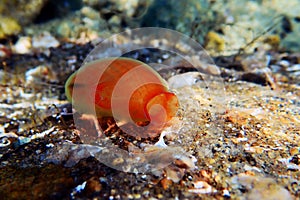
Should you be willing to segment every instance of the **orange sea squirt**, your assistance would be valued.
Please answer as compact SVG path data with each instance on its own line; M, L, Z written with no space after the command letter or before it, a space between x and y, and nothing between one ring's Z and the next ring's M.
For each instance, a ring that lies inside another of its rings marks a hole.
M138 125L144 125L150 123L153 125L161 126L166 123L175 116L179 106L178 100L175 94L169 91L167 84L156 71L146 64L137 60L121 57L112 57L97 60L86 64L69 77L65 85L65 89L67 98L79 112L88 113L95 113L97 118L112 117L116 120L122 120L128 122L133 122Z

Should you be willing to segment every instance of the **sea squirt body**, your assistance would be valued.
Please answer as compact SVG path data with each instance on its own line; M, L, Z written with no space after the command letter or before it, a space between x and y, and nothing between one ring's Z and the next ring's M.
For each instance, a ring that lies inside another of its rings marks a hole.
M175 94L168 91L168 84L161 78L159 74L146 64L133 59L120 57L116 58L112 57L110 58L100 59L86 64L69 77L65 85L65 89L67 98L79 112L96 112L97 118L112 117L116 120L124 120L127 122L132 122L138 125L144 125L150 123L153 125L161 126L175 116L179 105L178 100Z

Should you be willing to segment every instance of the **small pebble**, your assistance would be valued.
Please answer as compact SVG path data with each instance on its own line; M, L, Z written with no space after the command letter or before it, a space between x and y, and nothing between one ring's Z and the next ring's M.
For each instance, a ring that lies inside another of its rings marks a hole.
M14 48L13 48L15 53L20 54L27 54L31 52L31 46L32 48L31 39L30 37L20 37L14 46Z
M293 72L300 71L300 64L296 64L294 65L293 65L290 67L286 69L286 71L291 72Z
M32 47L35 48L39 49L40 48L47 48L45 49L52 47L58 47L60 44L56 38L52 36L49 32L43 32L41 35L35 36L32 39Z
M187 72L187 73L176 75L170 78L168 81L170 88L180 88L186 86L190 86L196 84L201 78L201 76L199 72Z

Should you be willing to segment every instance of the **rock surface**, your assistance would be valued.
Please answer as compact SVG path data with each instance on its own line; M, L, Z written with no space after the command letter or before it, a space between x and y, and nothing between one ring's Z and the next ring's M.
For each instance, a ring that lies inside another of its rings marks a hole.
M0 53L0 190L3 199L222 199L226 198L237 199L297 199L300 195L300 93L299 19L295 0L287 1L245 1L231 0L226 3L219 1L175 1L162 2L148 0L126 2L122 0L104 1L87 0L79 1L58 1L72 4L54 18L24 26L39 15L38 11L49 7L42 1L27 1L28 6L37 6L32 15L26 15L16 5L17 14L13 16L7 14L2 7L14 5L15 1L1 1L0 13L14 20L13 31L5 33L1 40ZM194 61L194 67L179 55L163 50L144 48L129 52L123 55L149 63L166 79L180 101L180 108L177 115L159 137L151 138L131 137L123 133L110 118L99 122L105 139L98 137L96 120L75 111L65 97L64 84L69 75L79 68L86 57L103 38L128 28L149 24L149 16L154 24L179 30L203 43L212 55L213 64L199 55L199 51L178 40L154 40L146 41L139 38L122 37L114 40L114 44L98 54L104 57L121 54L125 49L145 44L161 47L175 46L188 55L184 58ZM144 152L147 156L120 157L122 151L110 151L105 144L111 144L134 155ZM149 160L152 170L142 173L137 170L127 173L133 167L146 166ZM87 126L76 127L76 120L81 120ZM111 159L111 165L104 165L103 157ZM0 38L3 25L0 17ZM24 22L18 20L20 16L24 17Z

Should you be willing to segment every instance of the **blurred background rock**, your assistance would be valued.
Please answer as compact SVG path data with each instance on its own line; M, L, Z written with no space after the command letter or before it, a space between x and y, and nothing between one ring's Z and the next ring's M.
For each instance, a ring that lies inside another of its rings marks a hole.
M166 1L154 0L1 0L0 5L0 38L3 44L13 36L27 36L31 37L46 31L58 38L82 43L102 37L108 37L113 33L117 33L126 29L150 26L170 28L181 32L193 38L202 44L212 55L230 55L242 50L246 52L251 52L260 47L269 50L275 50L282 49L288 51L300 51L300 31L299 0L282 1L278 0L230 0L226 1L206 0L190 0L184 1L170 0Z

